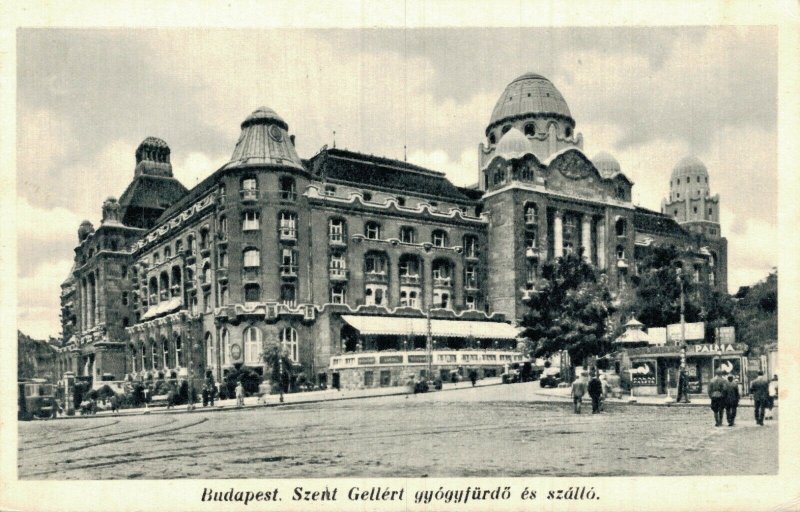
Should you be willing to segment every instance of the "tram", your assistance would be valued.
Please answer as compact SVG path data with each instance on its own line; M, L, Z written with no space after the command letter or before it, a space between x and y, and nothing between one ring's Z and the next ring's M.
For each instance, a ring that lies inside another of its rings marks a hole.
M35 378L33 379L28 379L18 382L18 420L42 419L55 417L57 408L55 392L55 385L48 383L46 379Z

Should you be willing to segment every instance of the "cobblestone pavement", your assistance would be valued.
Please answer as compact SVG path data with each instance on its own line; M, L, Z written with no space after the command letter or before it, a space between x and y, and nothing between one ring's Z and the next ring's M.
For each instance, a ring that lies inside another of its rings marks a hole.
M593 416L587 403L581 416L573 413L569 402L534 403L537 382L416 395L377 397L356 400L215 412L165 415L111 416L80 420L20 422L19 477L23 479L98 479L368 477L528 476L715 475L776 473L778 468L778 422L759 427L752 420L752 408L742 408L735 427L714 428L711 410L706 407L672 407L610 403L605 413Z

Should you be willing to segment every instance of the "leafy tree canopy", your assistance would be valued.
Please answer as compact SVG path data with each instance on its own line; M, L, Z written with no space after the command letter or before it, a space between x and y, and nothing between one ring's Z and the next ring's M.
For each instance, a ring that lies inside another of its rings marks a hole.
M604 275L599 273L578 255L572 254L542 265L542 277L538 282L528 304L529 308L523 318L524 336L530 340L529 352L535 357L545 357L566 349L572 360L578 363L589 356L606 354L610 348L610 340L607 326L614 309L611 296Z

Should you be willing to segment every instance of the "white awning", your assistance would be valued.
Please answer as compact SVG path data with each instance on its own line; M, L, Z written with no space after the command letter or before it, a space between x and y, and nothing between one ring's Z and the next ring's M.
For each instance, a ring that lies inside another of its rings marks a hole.
M472 337L478 339L517 339L520 330L504 322L447 320L431 319L430 323L431 334L436 337ZM362 335L391 335L424 336L428 334L428 320L424 318L342 315L343 320L359 331Z
M166 301L162 302L155 306L148 309L142 317L142 321L150 319L165 313L171 312L177 309L181 306L182 302L180 297L174 297Z

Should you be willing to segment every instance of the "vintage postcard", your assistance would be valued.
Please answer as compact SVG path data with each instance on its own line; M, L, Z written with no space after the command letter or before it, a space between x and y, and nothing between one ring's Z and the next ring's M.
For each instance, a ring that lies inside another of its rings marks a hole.
M800 507L796 457L797 235L798 4L787 2L759 8L738 2L657 2L646 8L632 2L408 3L154 3L124 8L94 2L7 6L3 42L4 266L2 509L15 510L795 510Z

